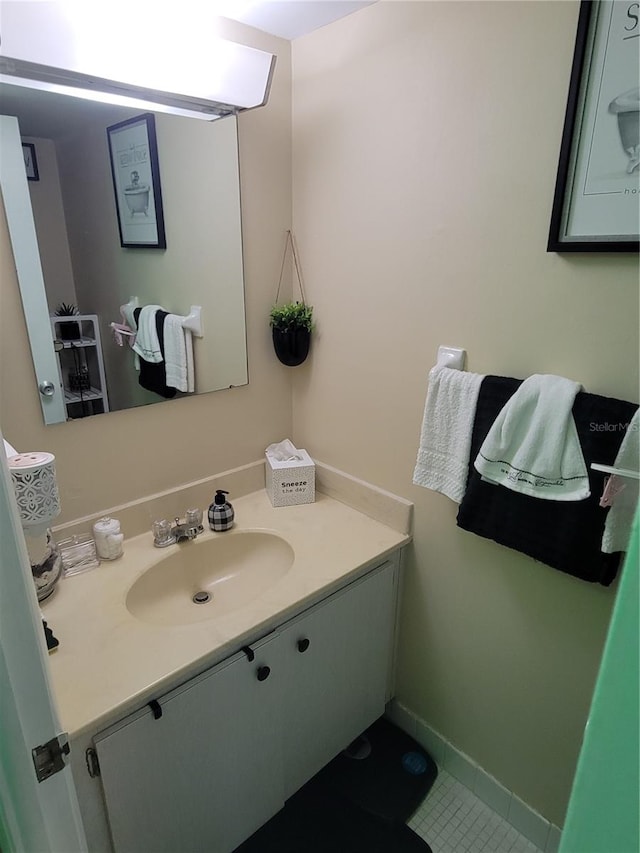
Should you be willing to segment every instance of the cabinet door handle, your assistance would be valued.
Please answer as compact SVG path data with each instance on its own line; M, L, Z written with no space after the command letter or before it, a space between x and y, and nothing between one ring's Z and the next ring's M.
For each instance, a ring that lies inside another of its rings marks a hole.
M269 677L270 673L270 667L265 665L266 666L260 666L257 671L257 679L260 681L264 681Z
M163 713L162 709L158 700L152 699L148 704L152 711L155 720L161 719Z
M304 653L309 648L310 642L309 638L304 638L297 641L297 649L300 653Z

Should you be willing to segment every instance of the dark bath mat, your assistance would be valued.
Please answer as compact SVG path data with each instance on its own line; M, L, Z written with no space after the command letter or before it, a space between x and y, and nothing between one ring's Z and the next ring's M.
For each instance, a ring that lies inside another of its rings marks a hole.
M335 794L339 794L375 817L390 823L403 823L410 817L426 796L437 776L437 765L416 741L382 716L351 747L328 764L318 775L317 779Z
M234 853L432 853L431 848L417 835L403 824L394 824L382 822L345 799L332 793L314 778L290 799L282 810L237 849Z

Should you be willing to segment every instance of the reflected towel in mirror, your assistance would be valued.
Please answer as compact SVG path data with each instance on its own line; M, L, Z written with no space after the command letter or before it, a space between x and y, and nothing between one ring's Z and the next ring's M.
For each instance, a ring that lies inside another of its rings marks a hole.
M174 314L167 314L164 320L164 348L166 379L166 384L182 392L193 393L195 384L194 379L193 341L191 332L183 327L184 318Z
M156 313L163 310L161 305L147 305L140 309L139 315L137 317L137 327L136 338L132 348L141 358L150 363L160 363L163 359L156 324Z

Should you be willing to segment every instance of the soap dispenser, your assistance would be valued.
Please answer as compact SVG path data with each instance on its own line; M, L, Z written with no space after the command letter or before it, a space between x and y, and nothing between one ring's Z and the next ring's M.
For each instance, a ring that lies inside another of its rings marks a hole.
M229 494L226 490L216 490L214 501L209 507L208 514L209 526L212 531L220 532L228 530L233 526L235 513L231 504L227 501L225 496Z

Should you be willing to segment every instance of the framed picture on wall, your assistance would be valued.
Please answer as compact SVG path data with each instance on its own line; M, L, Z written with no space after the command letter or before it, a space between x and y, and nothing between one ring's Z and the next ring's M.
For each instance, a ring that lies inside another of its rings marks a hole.
M31 181L39 181L39 174L35 148L35 144L22 142L22 149L27 179Z
M108 127L107 132L114 191L121 246L125 248L166 248L166 244L154 115L145 114Z
M640 247L640 135L639 123L640 93L638 74L640 63L640 3L623 0L581 0L577 33L560 154L547 250L555 252L637 252Z

